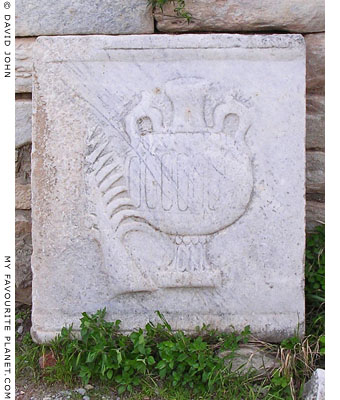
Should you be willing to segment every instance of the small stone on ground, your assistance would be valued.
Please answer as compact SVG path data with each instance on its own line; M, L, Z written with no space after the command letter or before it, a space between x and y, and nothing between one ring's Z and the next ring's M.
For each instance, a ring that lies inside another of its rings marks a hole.
M317 369L313 374L311 378L305 385L303 396L303 400L325 400L325 370L321 369Z
M86 391L84 388L79 388L74 391L78 392L80 395L85 395Z

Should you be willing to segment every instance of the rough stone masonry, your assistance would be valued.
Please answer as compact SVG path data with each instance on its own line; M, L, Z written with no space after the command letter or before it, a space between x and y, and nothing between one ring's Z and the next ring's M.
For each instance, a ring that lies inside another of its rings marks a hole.
M193 330L204 323L223 330L242 329L249 324L253 333L264 340L279 341L304 329L305 147L305 44L302 35L188 35L183 36L161 35L69 37L39 37L34 52L32 177L33 268L33 338L41 342L51 339L66 324L78 325L82 311L93 312L105 306L110 320L121 319L123 330L130 330L156 319L155 310L162 311L174 329Z

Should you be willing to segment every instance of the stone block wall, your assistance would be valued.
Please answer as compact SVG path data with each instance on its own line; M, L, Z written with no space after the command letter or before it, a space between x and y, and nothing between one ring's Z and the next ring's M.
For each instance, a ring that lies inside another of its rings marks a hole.
M284 0L280 2L273 0L245 0L241 2L234 0L186 0L186 9L193 17L189 23L175 14L173 5L166 6L163 11L157 10L153 12L147 5L147 0L105 0L64 2L63 0L52 4L46 0L17 0L16 5L16 187L16 299L18 303L31 303L31 276L30 259L32 251L31 237L30 172L32 97L32 49L36 37L41 35L118 34L181 33L206 32L253 33L281 33L290 32L303 34L306 42L307 55L306 78L306 151L306 224L307 231L324 222L324 208L325 186L324 181L325 147L324 142L325 116L325 67L324 0Z
M30 304L31 300L31 283L32 279L31 266L32 242L31 233L31 188L30 184L31 172L31 144L27 144L16 149L16 188L15 192L16 198L15 205L16 209L15 216L15 223L16 263L16 301L20 303Z

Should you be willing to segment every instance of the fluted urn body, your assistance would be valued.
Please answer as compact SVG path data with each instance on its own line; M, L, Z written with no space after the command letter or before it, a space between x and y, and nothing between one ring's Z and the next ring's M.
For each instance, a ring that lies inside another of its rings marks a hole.
M129 194L133 204L142 218L155 229L171 236L177 247L174 263L174 269L180 272L207 271L211 268L206 258L206 246L209 236L218 232L232 224L243 215L250 200L253 184L251 161L244 139L249 123L246 109L229 95L222 100L211 97L209 84L201 79L192 78L169 81L162 96L157 103L157 94L149 95L144 93L139 104L128 117L126 123L127 131L131 139L132 150L126 166L128 181Z

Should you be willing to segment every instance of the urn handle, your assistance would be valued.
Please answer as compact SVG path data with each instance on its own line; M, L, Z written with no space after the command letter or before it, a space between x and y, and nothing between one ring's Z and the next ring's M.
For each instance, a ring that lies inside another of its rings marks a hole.
M249 113L247 109L239 104L234 100L230 100L219 105L218 105L214 111L214 129L216 133L222 133L226 134L228 138L233 139L235 143L243 143L246 134L251 124Z
M126 130L131 139L132 143L137 145L140 141L141 136L145 136L147 134L160 133L164 131L163 122L163 118L161 113L157 108L152 107L151 103L151 99L147 93L143 92L141 101L127 117L125 122L126 124Z

